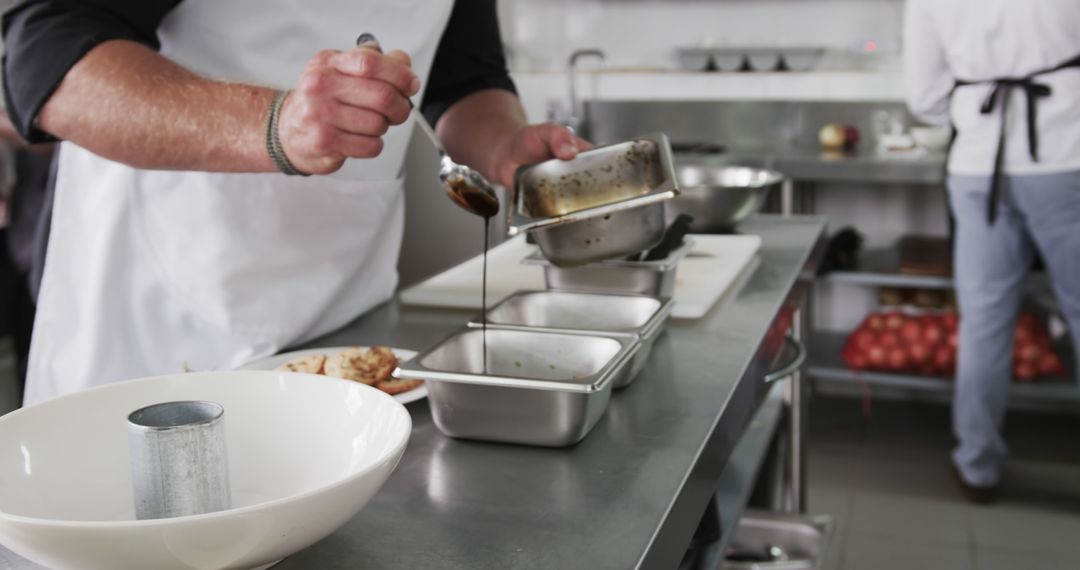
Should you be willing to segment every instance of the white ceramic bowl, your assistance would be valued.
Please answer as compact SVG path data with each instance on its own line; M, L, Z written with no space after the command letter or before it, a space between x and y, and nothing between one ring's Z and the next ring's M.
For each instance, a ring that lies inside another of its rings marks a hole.
M0 543L28 559L53 568L86 570L254 568L269 564L318 541L349 520L375 494L397 464L411 431L411 419L403 406L379 390L348 381L321 376L265 371L239 371L177 374L108 385L19 410L0 418ZM127 413L148 404L177 400L211 400L224 406L233 509L201 515L142 521L135 521L126 424Z
M940 151L944 150L948 147L951 137L951 129L947 127L941 127L934 126L930 127L912 127L911 134L916 144L925 149L935 151Z

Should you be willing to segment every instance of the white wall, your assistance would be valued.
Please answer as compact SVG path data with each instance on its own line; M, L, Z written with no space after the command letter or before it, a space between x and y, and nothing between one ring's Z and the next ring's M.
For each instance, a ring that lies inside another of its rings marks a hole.
M888 68L897 66L903 0L674 0L670 1L564 0L499 0L504 38L510 49L511 65L515 71L535 72L563 69L570 51L585 47L598 47L606 51L613 66L629 68L669 68L675 65L675 47L709 44L716 46L823 46L833 50L827 66ZM876 57L853 56L850 52L871 40L880 48Z

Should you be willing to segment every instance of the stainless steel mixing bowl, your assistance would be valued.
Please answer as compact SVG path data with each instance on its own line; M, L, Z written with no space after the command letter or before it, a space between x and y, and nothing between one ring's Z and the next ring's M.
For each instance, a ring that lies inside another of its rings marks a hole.
M668 220L673 219L680 214L687 214L695 218L690 228L693 233L708 233L728 231L749 216L759 211L771 190L782 185L784 178L782 174L769 170L737 166L712 166L695 164L682 166L677 169L680 195L668 202Z

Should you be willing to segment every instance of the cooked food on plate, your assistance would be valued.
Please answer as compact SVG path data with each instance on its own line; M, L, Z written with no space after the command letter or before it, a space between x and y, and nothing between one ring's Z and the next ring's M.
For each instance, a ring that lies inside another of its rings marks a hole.
M280 366L278 370L293 372L315 374L323 374L325 364L327 359L325 355L319 354L314 354L296 358Z
M403 393L420 386L423 381L414 379L395 379L390 376L398 364L398 360L390 348L381 345L369 348L357 347L350 348L329 356L321 354L306 355L298 357L279 366L278 370L284 371L320 374L358 382L372 386L392 395Z

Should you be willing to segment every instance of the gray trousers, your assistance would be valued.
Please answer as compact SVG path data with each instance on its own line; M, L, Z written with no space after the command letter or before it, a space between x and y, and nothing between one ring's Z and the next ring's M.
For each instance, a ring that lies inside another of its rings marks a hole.
M1014 329L1023 296L1025 280L1031 268L1036 247L1044 259L1072 337L1075 354L1080 354L1080 171L1061 173L1004 177L997 221L992 227L986 220L989 177L951 176L948 181L950 201L956 220L954 270L960 314L959 347L952 425L959 444L953 453L953 461L969 484L997 485L1007 450L1002 431L1011 379Z

